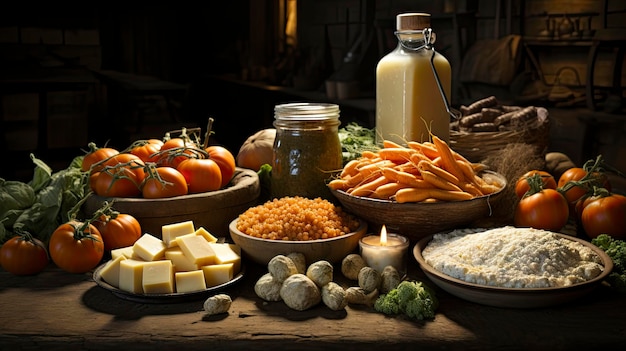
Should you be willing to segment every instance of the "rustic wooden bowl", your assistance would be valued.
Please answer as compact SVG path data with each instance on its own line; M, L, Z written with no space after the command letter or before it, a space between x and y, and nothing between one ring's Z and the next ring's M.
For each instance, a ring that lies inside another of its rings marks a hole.
M432 239L432 235L424 237L414 246L413 254L420 267L428 278L437 286L451 294L468 301L480 304L504 308L538 308L565 304L588 294L600 285L605 278L612 272L614 265L610 257L601 249L585 240L568 235L557 233L559 237L577 242L591 249L601 258L604 271L599 275L589 281L562 287L544 288L512 288L496 287L471 283L449 276L437 270L428 264L422 255L424 249Z
M260 194L260 183L257 173L252 170L241 168L237 168L233 178L228 186L216 191L159 199L127 198L110 198L93 195L88 198L82 208L85 214L89 216L102 206L104 201L114 201L113 208L119 212L131 214L139 221L143 231L161 238L162 225L192 220L196 228L202 227L218 237L229 237L228 224L240 214L249 208L257 205Z
M244 258L249 259L261 265L267 265L272 258L280 254L285 255L296 252L302 253L306 258L307 265L320 260L325 260L333 264L340 262L346 256L356 250L360 239L364 236L367 230L367 223L361 219L359 228L355 231L336 238L301 241L287 241L263 239L251 236L240 231L236 228L238 219L235 219L230 223L229 228L232 240L241 247Z
M333 195L339 200L342 206L346 211L366 220L372 224L380 226L385 225L388 232L400 233L410 238L413 243L428 235L452 229L461 228L477 220L491 216L493 209L507 183L506 179L496 172L486 171L481 176L495 178L502 186L498 192L469 200L452 202L422 203L398 203L393 201L354 196L339 190L332 190Z

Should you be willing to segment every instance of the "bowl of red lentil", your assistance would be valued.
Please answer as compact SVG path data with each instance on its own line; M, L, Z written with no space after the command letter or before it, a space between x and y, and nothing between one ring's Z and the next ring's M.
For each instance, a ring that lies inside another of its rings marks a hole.
M296 196L270 200L262 204L249 208L230 223L229 228L231 238L242 250L243 257L265 266L274 257L279 254L302 253L305 257L308 264L321 260L326 260L333 264L339 262L346 256L357 249L359 240L367 232L367 222L345 211L341 207L321 198L311 199Z

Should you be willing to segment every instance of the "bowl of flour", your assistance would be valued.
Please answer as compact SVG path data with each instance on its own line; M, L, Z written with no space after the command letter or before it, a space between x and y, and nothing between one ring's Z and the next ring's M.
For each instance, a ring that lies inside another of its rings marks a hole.
M506 226L492 229L465 229L431 235L420 240L415 246L413 252L418 263L428 278L439 287L453 295L472 302L498 307L519 308L529 308L544 307L569 302L590 292L597 287L613 268L613 262L604 251L584 240L564 234L530 228L520 228Z

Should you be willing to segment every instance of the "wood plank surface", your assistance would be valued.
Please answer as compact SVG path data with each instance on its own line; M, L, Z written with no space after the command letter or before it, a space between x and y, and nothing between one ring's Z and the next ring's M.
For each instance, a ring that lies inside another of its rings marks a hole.
M365 306L349 306L343 311L332 311L322 304L307 311L293 311L281 302L266 303L255 295L253 285L267 269L261 266L247 263L244 279L222 291L232 296L233 302L228 313L208 317L203 310L204 298L176 303L139 303L119 298L93 281L91 273L70 275L51 265L37 276L19 277L0 270L0 350L111 350L115 349L150 350L264 350L272 349L325 350L368 350L378 348L386 350L451 350L506 349L556 350L613 347L626 344L626 296L615 293L608 286L601 286L588 295L564 305L530 310L489 307L465 301L437 289L440 305L434 320L420 322L380 314ZM413 260L410 277L428 281ZM335 280L346 287L356 285L335 272Z

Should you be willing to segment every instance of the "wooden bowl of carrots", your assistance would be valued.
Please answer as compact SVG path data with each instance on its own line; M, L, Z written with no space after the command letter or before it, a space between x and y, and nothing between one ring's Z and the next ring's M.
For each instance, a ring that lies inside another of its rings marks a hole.
M432 142L408 142L405 147L386 140L380 150L363 152L362 156L347 163L338 177L329 183L330 190L343 206L345 210L365 219L374 226L385 226L387 230L405 235L414 241L435 233L464 227L475 221L489 217L507 184L506 178L498 173L484 169L484 165L470 162L452 149L444 141L432 135Z

